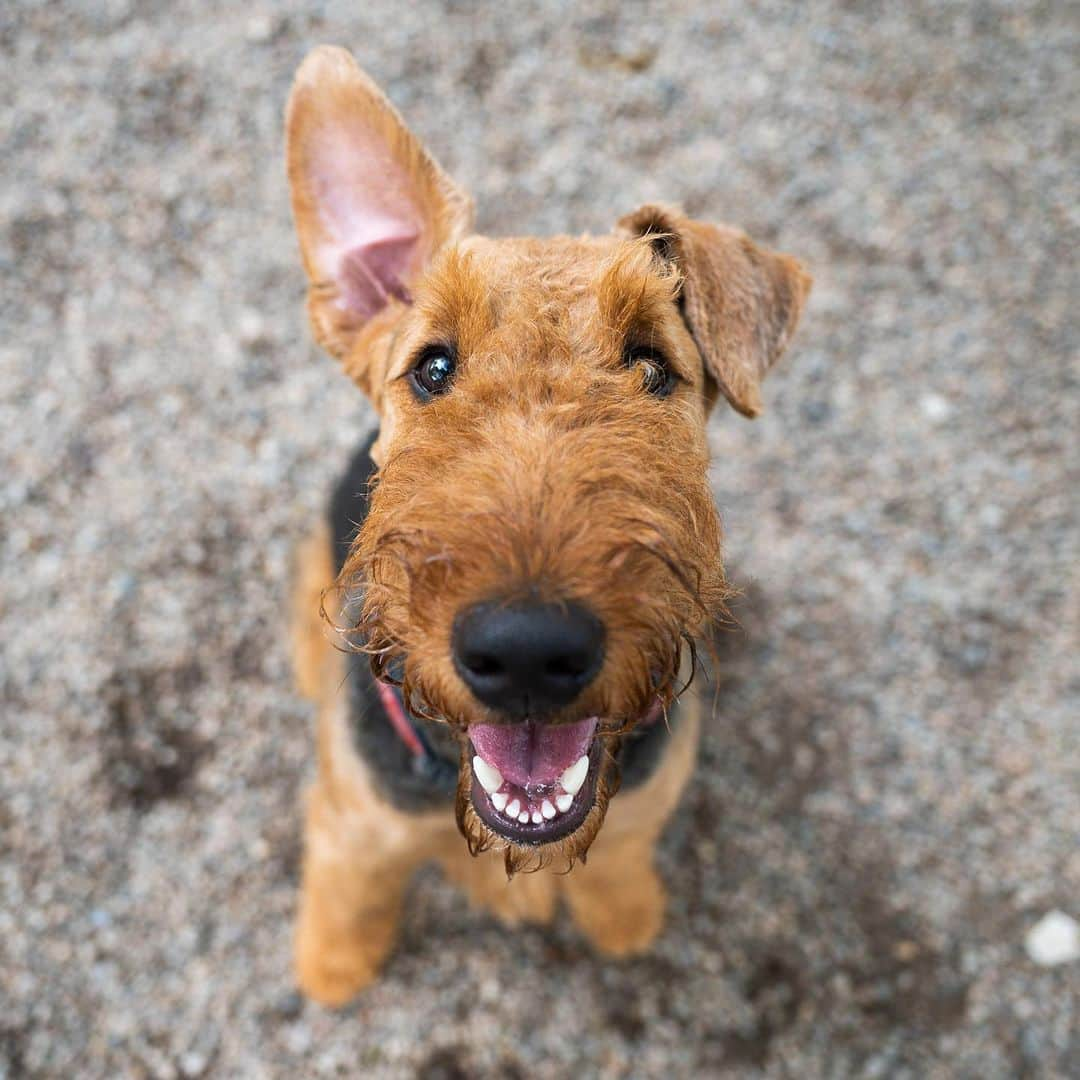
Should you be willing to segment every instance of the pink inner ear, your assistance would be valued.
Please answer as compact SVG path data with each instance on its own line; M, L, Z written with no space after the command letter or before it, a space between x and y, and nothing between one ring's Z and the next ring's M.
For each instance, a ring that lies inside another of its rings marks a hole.
M362 322L382 310L391 299L410 300L408 284L424 256L423 218L412 179L392 155L377 131L362 124L350 124L341 129L323 128L311 145L312 184L323 228L323 238L316 255L320 274L338 285L338 305Z
M411 297L404 283L419 237L418 232L407 235L392 236L363 245L346 252L341 258L337 275L341 292L340 304L365 320L379 311L393 298L410 303Z

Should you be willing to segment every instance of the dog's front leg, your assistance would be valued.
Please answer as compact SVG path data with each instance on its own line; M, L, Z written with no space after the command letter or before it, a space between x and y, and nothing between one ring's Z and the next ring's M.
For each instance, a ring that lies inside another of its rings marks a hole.
M575 923L601 952L617 957L638 953L648 948L662 928L666 899L664 887L653 865L653 842L628 837L616 843L597 841L584 866L575 867L565 885L565 896Z
M666 891L654 865L654 848L664 826L673 812L694 766L700 730L700 704L694 691L687 692L681 705L679 718L663 760L655 774L640 788L615 795L604 827L588 854L587 861L563 878L564 895L575 923L599 950L613 956L631 955L647 949L661 930L666 904Z
M424 857L419 845L410 843L404 831L389 823L379 803L337 808L318 781L309 794L301 891L295 942L296 977L302 990L316 1001L329 1006L342 1006L375 979L393 945L408 881Z

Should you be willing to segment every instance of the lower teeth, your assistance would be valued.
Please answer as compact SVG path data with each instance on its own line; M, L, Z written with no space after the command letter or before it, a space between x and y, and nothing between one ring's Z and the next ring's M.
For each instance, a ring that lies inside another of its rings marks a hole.
M477 755L473 760L474 774L496 811L511 820L523 824L539 825L569 811L588 774L588 758L585 754L561 775L554 792L535 805L527 794L501 790L504 785L500 772Z

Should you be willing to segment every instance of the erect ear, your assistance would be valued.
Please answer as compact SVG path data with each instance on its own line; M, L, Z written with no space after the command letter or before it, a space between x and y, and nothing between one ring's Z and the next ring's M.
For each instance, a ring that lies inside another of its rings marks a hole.
M682 276L680 301L686 323L698 347L707 371L732 406L747 417L757 416L762 410L760 382L784 351L797 325L813 280L796 258L764 250L735 228L694 221L671 207L647 205L619 220L619 228L630 235L651 237L657 257L675 266Z
M395 303L409 303L412 284L439 247L466 234L472 221L472 201L454 185L406 126L385 96L345 50L321 45L308 55L296 74L286 110L286 154L292 206L304 265L310 281L308 308L316 340L333 355L345 357L360 327Z

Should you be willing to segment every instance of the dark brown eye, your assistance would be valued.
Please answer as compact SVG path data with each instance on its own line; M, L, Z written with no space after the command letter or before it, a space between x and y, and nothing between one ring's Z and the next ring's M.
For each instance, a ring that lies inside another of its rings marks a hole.
M639 372L642 382L642 388L652 396L665 397L669 395L674 387L676 379L662 354L655 349L638 347L627 350L624 360L627 366Z
M423 400L445 393L451 387L457 364L455 352L452 348L440 345L432 345L423 350L411 374L414 387L419 397Z

